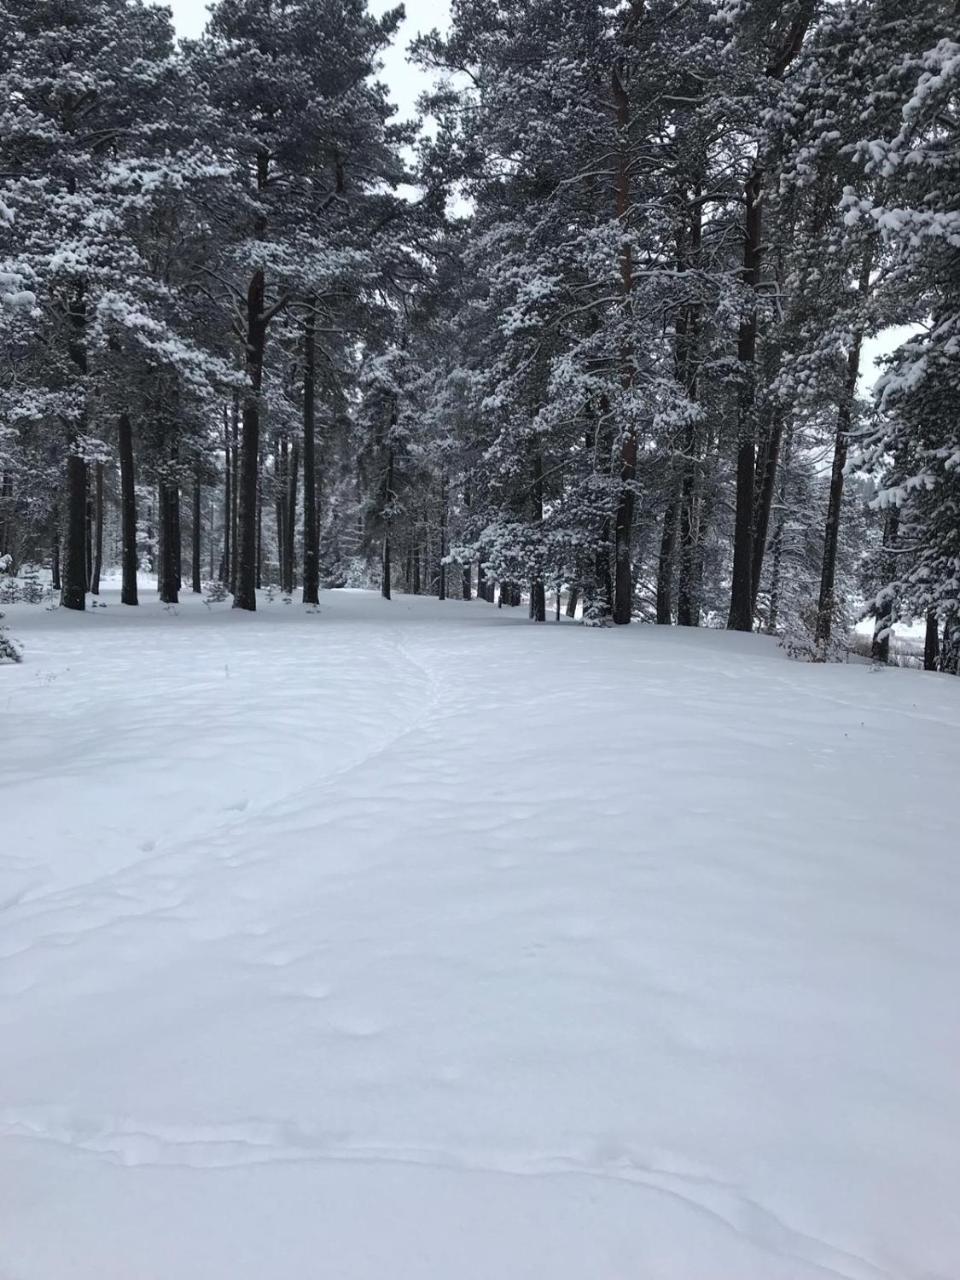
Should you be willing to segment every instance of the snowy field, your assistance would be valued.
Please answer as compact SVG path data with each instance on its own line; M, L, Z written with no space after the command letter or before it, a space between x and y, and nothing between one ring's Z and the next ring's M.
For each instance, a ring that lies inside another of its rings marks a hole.
M957 836L960 680L908 671L793 664L767 638L640 627L597 633L572 625L530 626L518 609L328 592L317 615L275 602L253 617L199 602L127 610L108 592L109 607L82 616L18 604L5 619L26 647L23 666L0 668L0 957L0 1279L8 1280L912 1280L960 1277L960 855Z

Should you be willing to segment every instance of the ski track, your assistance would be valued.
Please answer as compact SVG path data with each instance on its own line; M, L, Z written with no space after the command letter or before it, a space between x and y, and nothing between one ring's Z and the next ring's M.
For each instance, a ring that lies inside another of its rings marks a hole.
M15 1048L0 1078L0 1184L4 1140L46 1150L121 1167L214 1171L284 1164L398 1165L528 1179L575 1178L629 1186L731 1232L757 1260L754 1270L716 1280L761 1280L770 1257L797 1263L796 1275L862 1280L943 1280L960 1273L960 1225L949 1211L960 1113L935 1060L960 1048L956 1019L942 1017L956 963L960 870L946 851L955 811L929 804L960 724L956 685L898 672L792 666L760 638L537 629L481 603L382 602L348 593L311 618L277 607L254 620L204 613L72 618L13 609L29 647L3 702L25 749L0 769L19 842L0 848L0 1037ZM879 1175L911 1200L898 1234L896 1199L879 1211L867 1126L890 1121L886 1160L910 1157ZM630 1114L630 1073L638 1071L664 1114ZM61 1280L29 1268L29 1239L9 1267L10 1280ZM916 875L910 845L921 825L933 846L926 875ZM811 1124L790 1115L796 1089L813 1091ZM890 730L891 718L923 727L908 749ZM850 1163L847 1187L831 1201L831 1163ZM911 1020L918 1047L893 1044L899 1019ZM155 1041L160 1063L145 1067L136 1036ZM919 1127L929 1147L908 1152L897 1145ZM627 762L603 763L628 731ZM889 802L883 828L863 815ZM68 823L47 793L78 809ZM788 851L770 858L771 830Z

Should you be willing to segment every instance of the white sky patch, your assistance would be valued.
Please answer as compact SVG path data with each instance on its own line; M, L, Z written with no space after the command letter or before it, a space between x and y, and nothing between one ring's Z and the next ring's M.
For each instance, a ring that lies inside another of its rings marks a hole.
M449 23L449 5L443 0L405 0L406 19L401 26L398 38L384 55L384 78L391 88L393 101L397 104L399 118L406 119L414 116L417 97L431 86L431 77L409 62L406 56L407 45L419 34L437 27L444 29ZM177 33L182 37L195 38L201 34L207 19L207 5L201 0L169 0ZM370 6L372 12L379 15L394 6L392 0L373 0Z
M868 394L884 370L879 361L888 356L899 346L921 330L921 326L914 324L890 326L875 336L864 339L861 355L859 385L858 389L862 395Z

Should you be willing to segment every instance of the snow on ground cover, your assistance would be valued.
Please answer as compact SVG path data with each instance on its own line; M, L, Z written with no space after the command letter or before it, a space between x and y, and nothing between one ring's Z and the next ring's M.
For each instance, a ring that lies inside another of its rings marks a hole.
M957 976L960 966L956 775L960 681L931 674L791 663L764 638L639 627L600 633L526 620L484 604L325 593L319 615L276 602L252 617L189 599L175 612L153 602L78 615L19 604L6 610L26 661L0 671L0 1047L0 1277L4 1280L951 1280L960 1275L960 1114Z

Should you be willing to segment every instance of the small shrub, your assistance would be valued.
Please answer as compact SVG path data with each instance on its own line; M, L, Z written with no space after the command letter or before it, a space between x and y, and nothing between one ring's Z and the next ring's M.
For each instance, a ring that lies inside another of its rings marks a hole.
M8 636L6 627L0 626L0 664L7 663L19 663L21 660L21 654L18 645Z

